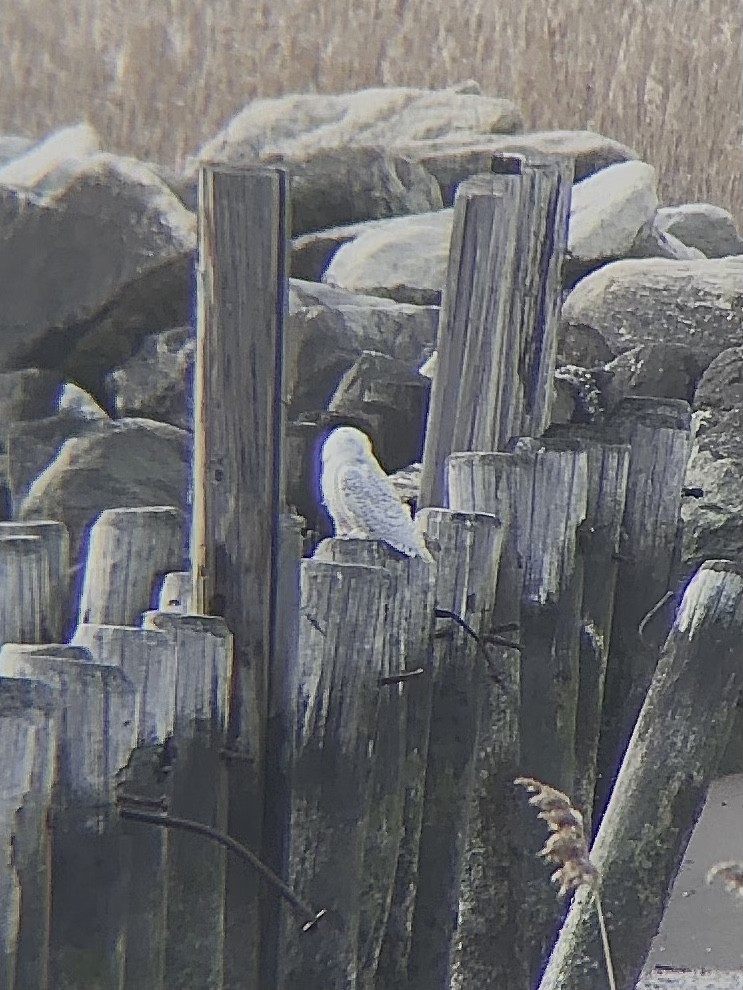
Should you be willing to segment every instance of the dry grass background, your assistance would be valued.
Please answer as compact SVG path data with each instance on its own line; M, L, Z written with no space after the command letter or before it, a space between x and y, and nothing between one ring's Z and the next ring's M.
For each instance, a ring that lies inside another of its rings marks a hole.
M177 166L250 98L300 91L336 92L372 85L444 86L470 77L478 80L485 93L512 98L521 107L528 128L588 127L628 143L660 170L662 201L710 200L743 215L741 208L741 0L533 0L237 0L1 0L0 15L0 130L39 136L53 127L87 118L102 133L107 147Z

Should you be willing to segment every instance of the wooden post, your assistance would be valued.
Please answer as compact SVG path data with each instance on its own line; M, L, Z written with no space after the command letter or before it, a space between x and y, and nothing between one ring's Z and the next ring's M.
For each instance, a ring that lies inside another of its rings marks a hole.
M452 973L452 988L460 990L473 986L503 990L521 990L526 984L515 951L518 929L517 906L520 896L522 858L514 854L520 843L520 823L514 811L513 782L519 767L520 655L514 648L489 646L489 651L497 668L498 680L483 681L483 709L460 900ZM456 453L447 459L448 505L459 511L492 513L503 521L504 530L495 611L498 612L498 596L511 584L509 575L516 561L508 559L510 506L510 479L515 467L510 453ZM518 628L501 635L518 642Z
M49 564L50 601L48 610L41 614L41 642L61 642L67 636L69 621L68 613L70 586L69 535L64 524L56 521L0 522L0 537L11 536L38 536L46 548Z
M174 571L164 575L158 597L158 611L172 611L187 614L193 612L192 603L192 589L193 585L192 576L189 571Z
M687 588L640 715L590 857L601 874L601 894L619 990L634 988L660 921L669 892L729 734L743 683L743 573L739 565L726 561L706 561ZM602 990L609 987L593 900L585 890L576 896L541 983L540 990Z
M143 627L166 637L175 656L176 678L174 733L172 742L166 746L162 757L170 756L161 789L166 792L171 816L195 820L227 832L227 806L226 763L234 754L224 749L232 658L232 638L222 618L150 612L144 616ZM224 980L225 894L226 861L224 849L202 837L178 831L167 837L167 909L164 986L169 990L222 990Z
M665 608L657 608L669 591L675 592L678 567L681 492L690 450L690 412L688 404L681 400L634 397L622 400L607 428L615 442L628 443L631 449L623 521L624 538L622 542L604 694L604 714L599 745L595 821L599 820L653 675L660 650L668 630L675 602L670 599Z
M114 794L116 775L126 764L134 744L134 689L119 669L48 655L10 651L0 652L0 675L38 680L56 689L65 716L57 722L57 779L53 821L51 886L52 896L49 965L49 987L96 986L104 990L118 990L122 987L125 907L128 876L121 826L115 813Z
M445 458L454 451L501 451L512 436L541 433L549 423L551 389L561 297L560 274L566 247L572 167L560 162L530 164L514 156L493 160L497 174L465 180L457 190L447 278L443 293L438 340L438 366L432 389L423 459L419 506L444 504Z
M377 716L385 689L378 681L390 664L384 652L389 642L385 629L385 610L392 605L392 578L380 568L311 560L302 562L299 661L295 685L295 745L293 757L288 883L306 903L328 912L317 931L306 933L300 929L304 919L285 912L280 955L279 990L327 990L328 986L354 989L359 985L359 934L362 914L368 899L363 869L371 806Z
M283 325L288 289L288 202L286 173L270 168L238 168L218 164L202 166L199 177L199 253L192 545L195 611L224 617L234 637L235 660L230 715L230 744L245 758L230 762L230 834L256 851L261 848L263 813L263 766L277 573L279 518L283 503L283 474L281 465ZM242 865L230 862L226 911L228 944L225 983L228 990L257 985L260 932L255 878L246 875Z
M583 815L585 833L591 835L597 766L597 755L602 716L607 659L611 638L615 592L621 546L621 525L624 512L630 453L629 445L613 443L604 428L563 426L550 429L548 436L577 439L585 448L588 466L588 493L586 519L580 531L580 544L584 565L584 579L580 634L580 674L575 741L575 781L571 794L573 802Z
M137 745L151 745L163 742L168 735L172 734L174 722L176 683L176 656L170 638L157 630L116 625L84 624L78 627L70 644L88 649L94 662L119 667L131 682L136 692L135 725Z
M315 559L380 567L391 576L389 611L384 625L385 645L383 656L387 665L382 677L420 669L424 690L410 694L418 679L397 685L391 684L381 690L374 744L375 757L371 783L372 795L363 860L364 900L360 915L358 962L358 987L389 986L391 958L387 955L384 978L378 971L382 943L386 938L388 955L393 951L392 939L396 941L395 954L400 967L409 950L412 915L423 802L432 676L429 652L433 630L436 569L424 559L404 557L377 541L334 539L321 542L316 551ZM426 707L407 723L413 703Z
M160 575L183 566L185 541L183 513L178 509L164 506L108 509L101 512L91 530L78 619L78 624L132 625L139 621L141 615L152 607L153 592Z
M43 631L48 628L51 609L50 566L47 548L39 536L14 535L10 536L0 535L0 645L6 642L41 642Z
M48 990L50 854L48 823L54 779L58 709L58 699L52 688L32 680L0 677L0 750L3 754L0 793L0 967L0 985L8 988Z
M418 868L419 872L408 971L409 990L449 990L452 944L456 923L484 687L492 673L473 640L451 619L441 620L435 642L433 697ZM438 564L437 607L460 616L478 635L488 633L494 603L503 531L501 521L493 515L465 513L429 508L419 513L415 520L424 533Z
M135 687L135 727L138 748L132 755L123 778L118 796L121 800L128 794L157 800L163 792L163 780L157 778L163 744L174 730L176 682L176 652L169 636L160 631L122 626L84 624L77 627L73 643L87 648L95 662L119 667ZM169 837L166 829L144 827L138 824L125 824L124 831L129 838L130 880L126 898L126 951L124 965L124 990L137 990L145 986L153 990L163 990L165 973L167 858Z

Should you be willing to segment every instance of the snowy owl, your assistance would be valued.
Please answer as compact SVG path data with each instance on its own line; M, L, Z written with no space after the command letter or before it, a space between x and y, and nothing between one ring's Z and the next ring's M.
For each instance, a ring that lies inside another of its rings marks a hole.
M407 556L432 559L421 537L414 528L409 511L397 496L391 483L376 459L369 439L366 434L352 427L338 427L330 434L323 444L321 485L323 501L333 520L336 536L381 540Z

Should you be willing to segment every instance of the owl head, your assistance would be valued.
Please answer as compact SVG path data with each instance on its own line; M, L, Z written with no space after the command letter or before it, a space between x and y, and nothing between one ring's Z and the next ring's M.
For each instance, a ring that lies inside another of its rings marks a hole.
M322 446L322 457L323 463L337 459L368 458L372 453L372 446L369 437L361 431L352 427L338 427L329 434Z

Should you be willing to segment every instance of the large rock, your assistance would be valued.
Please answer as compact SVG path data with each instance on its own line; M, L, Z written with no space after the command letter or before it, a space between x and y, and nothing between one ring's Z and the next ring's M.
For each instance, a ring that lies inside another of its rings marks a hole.
M586 331L598 333L614 356L639 345L660 342L682 344L690 349L701 368L706 368L712 360L726 348L737 345L743 338L743 257L716 260L672 261L663 259L621 260L604 266L580 281L568 296L563 306L561 337L585 335Z
M707 203L693 203L659 209L657 218L660 229L674 236L686 245L696 248L709 258L715 258L733 255L743 254L743 242L732 214L723 208Z
M703 369L689 346L660 341L654 344L645 344L623 353L605 366L605 371L611 375L611 384L614 404L627 396L650 396L681 399L691 403Z
M438 183L423 166L391 151L377 147L359 146L346 147L321 149L298 157L279 155L266 159L266 164L286 167L290 176L292 233L296 235L348 223L441 209L442 201Z
M25 368L19 370L0 373L0 422L3 434L7 432L8 425L13 422L39 419L51 416L56 410L63 382L56 374L36 368ZM0 450L4 445L4 437L0 441Z
M318 281L289 278L289 312L294 312L302 308L315 306L376 308L394 308L399 305L393 300L384 297L350 292Z
M168 505L185 508L191 448L190 434L175 427L142 419L130 419L93 426L89 433L66 440L55 458L36 480L21 505L20 519L52 519L64 522L70 532L72 560L76 560L84 545L87 530L101 510L108 508Z
M658 211L653 217L642 226L638 232L632 245L626 253L626 257L659 257L674 260L700 260L706 257L704 253L693 247L688 246L675 236L664 230L658 220Z
M451 209L436 211L377 222L338 249L323 276L326 283L349 291L389 297L399 302L421 305L435 305L439 303L446 275L451 234L453 213Z
M352 145L404 146L411 141L441 137L453 133L483 137L495 133L510 133L523 127L520 113L511 101L452 89L436 90L384 87L334 95L311 94L254 100L233 118L224 129L199 150L197 160L225 161L236 164L256 162L272 154L301 156L315 150Z
M295 418L304 412L314 412L325 409L342 376L365 350L373 350L394 358L412 371L420 362L421 353L435 341L439 311L434 307L403 305L376 306L370 296L371 305L307 306L290 313L287 326L287 367L285 390L289 405L289 417Z
M610 165L637 158L636 154L629 148L607 137L588 130L556 130L528 132L506 135L494 135L486 140L478 138L464 139L455 134L443 138L418 140L403 146L401 150L409 157L421 163L438 181L445 206L452 205L457 185L467 177L489 171L493 154L522 154L528 158L547 155L570 159L574 164L574 182L579 181Z
M712 361L699 382L694 395L693 442L685 482L696 497L687 497L682 504L682 516L684 524L684 553L685 569L688 573L706 558L725 558L743 562L743 346L736 346L723 351Z
M81 123L52 133L0 168L0 185L21 189L43 196L52 193L71 180L79 170L82 161L101 151L100 137L88 123Z
M189 326L172 329L148 336L134 355L121 367L110 373L105 382L110 404L118 417L142 417L169 423L184 429L193 429L192 385L195 345L193 329Z
M568 242L568 253L577 261L597 263L603 260L621 258L630 251L639 231L653 217L658 205L656 171L649 165L640 161L628 161L608 166L573 186L571 203Z
M82 162L72 178L62 189L43 201L0 187L0 355L0 368L36 365L61 368L89 328L85 324L130 283L171 264L189 264L195 247L195 219L151 170L132 159L97 153ZM88 354L88 361L95 366L101 364L96 356ZM81 379L78 383L87 388L90 383Z

